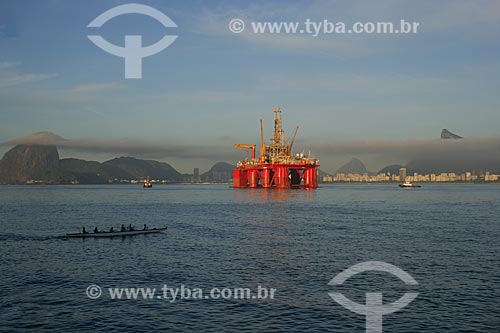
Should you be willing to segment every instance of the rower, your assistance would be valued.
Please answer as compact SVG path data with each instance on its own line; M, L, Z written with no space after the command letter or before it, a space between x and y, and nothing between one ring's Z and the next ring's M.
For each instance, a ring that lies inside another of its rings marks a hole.
M143 230L148 230L148 228L146 224L144 224L144 226Z
M109 232L114 232L114 228L112 227L111 226Z
M97 226L96 228L95 226L94 233L99 233Z
M125 229L124 224L122 224L121 227L121 232L125 232L126 231L126 227Z
M84 227L83 226L82 233L83 234L87 234L86 228Z
M129 228L128 226L129 231L135 231L131 224L129 224Z

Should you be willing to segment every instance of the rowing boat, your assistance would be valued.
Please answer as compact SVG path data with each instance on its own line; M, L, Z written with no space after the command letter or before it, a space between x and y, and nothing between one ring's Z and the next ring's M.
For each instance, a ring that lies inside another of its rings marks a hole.
M159 233L167 230L167 227L162 228L156 228L144 230L125 231L105 232L100 232L96 233L92 232L84 233L68 233L67 232L66 237L107 237L128 236L132 236L142 234Z

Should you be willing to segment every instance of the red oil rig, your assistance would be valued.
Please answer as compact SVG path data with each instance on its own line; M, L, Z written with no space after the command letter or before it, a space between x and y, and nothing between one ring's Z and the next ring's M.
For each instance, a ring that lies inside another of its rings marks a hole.
M263 131L262 120L260 120L260 157L256 157L256 144L235 144L234 147L241 150L250 150L251 154L251 158L247 158L243 161L239 161L233 172L233 188L299 188L314 189L318 187L317 174L317 168L320 162L309 154L305 155L304 153L292 155L292 150L298 129L298 125L289 141L286 138L285 131L282 129L281 108L274 109L274 134L269 143L264 143L264 135Z

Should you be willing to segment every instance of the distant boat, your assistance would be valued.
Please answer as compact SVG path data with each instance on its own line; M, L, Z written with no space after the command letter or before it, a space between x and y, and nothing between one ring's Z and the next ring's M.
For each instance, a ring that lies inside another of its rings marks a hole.
M152 184L149 179L149 177L146 178L148 179L144 182L143 187L146 188L152 188Z
M411 183L410 181L405 181L405 183L399 184L399 187L404 188L419 188L422 186L420 185Z
M78 238L87 237L107 237L128 236L132 236L142 234L159 233L167 230L167 226L162 228L156 228L144 230L124 231L102 232L94 233L96 232L78 233L66 233L66 237Z

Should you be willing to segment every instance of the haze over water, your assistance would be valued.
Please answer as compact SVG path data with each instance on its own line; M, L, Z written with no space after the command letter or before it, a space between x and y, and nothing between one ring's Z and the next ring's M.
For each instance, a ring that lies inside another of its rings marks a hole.
M419 296L404 309L384 317L384 332L498 332L500 321L498 309L500 274L498 254L500 230L500 193L496 185L426 185L420 190L402 190L393 185L342 185L324 186L315 191L295 190L286 191L234 190L224 185L167 185L145 190L138 186L0 186L0 232L1 266L0 331L25 332L206 331L311 332L365 332L365 318L336 304L327 294L337 289L327 284L333 277L353 264L370 260L384 261L396 265L413 276L419 285L411 288L389 274L368 272L352 277L339 290L356 302L363 303L366 292L384 292L384 303L392 302L407 292L418 292ZM160 287L164 284L174 287L207 288L243 287L254 288L259 285L278 289L273 300L178 300L173 303L161 299L113 300L105 296L93 301L84 294L89 283L103 287ZM123 223L140 227L145 223L152 227L169 226L169 233L110 239L67 239L59 236L78 231L83 227L117 228Z

